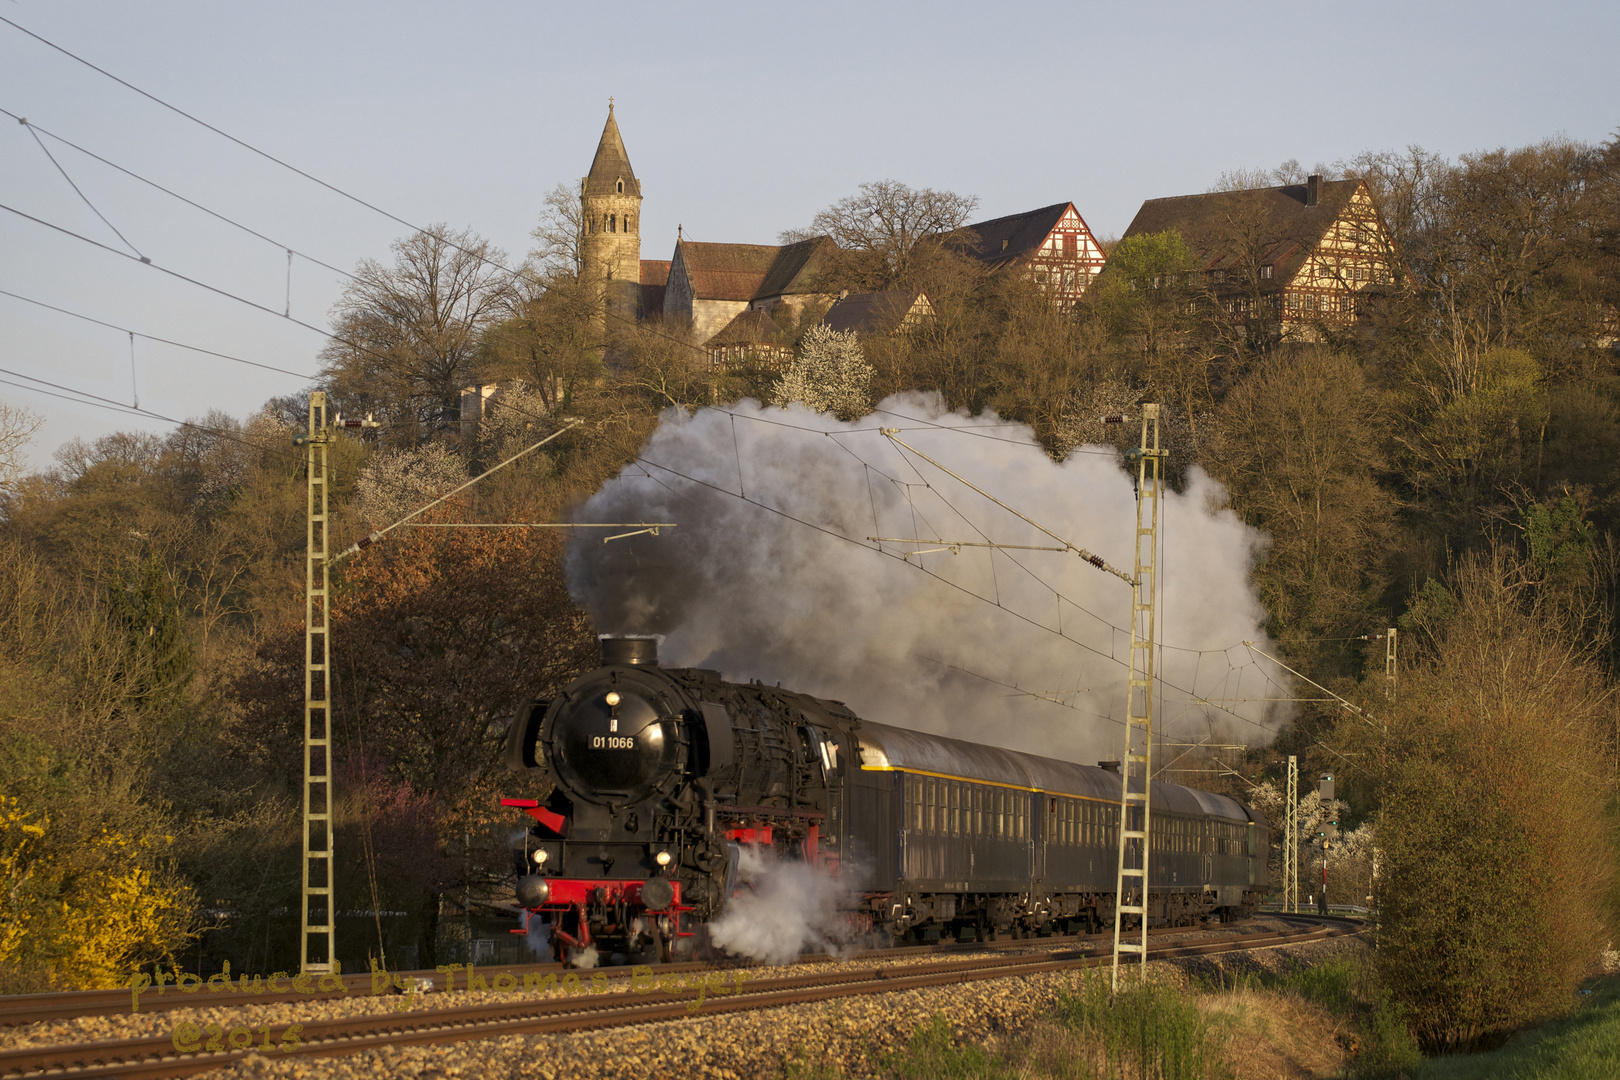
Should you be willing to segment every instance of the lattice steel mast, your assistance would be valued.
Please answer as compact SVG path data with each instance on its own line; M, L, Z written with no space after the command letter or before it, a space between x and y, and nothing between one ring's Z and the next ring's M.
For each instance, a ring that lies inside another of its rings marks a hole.
M1283 842L1282 861L1283 893L1282 908L1284 912L1298 912L1298 863L1297 859L1299 838L1298 811L1298 773L1297 756L1288 757L1288 766L1285 811L1285 834Z
M1119 844L1112 980L1113 990L1118 990L1121 953L1138 953L1144 978L1147 965L1151 836L1152 724L1156 654L1156 595L1160 582L1157 541L1162 501L1162 451L1159 444L1159 404L1142 404L1140 447L1127 454L1127 460L1136 467L1137 509L1125 750L1121 762L1122 792L1118 825ZM1122 926L1127 915L1139 916L1140 940L1127 940Z
M335 965L331 756L331 730L327 450L330 435L326 422L325 392L315 391L310 394L307 436L307 521L302 893L301 902L301 972L329 973Z

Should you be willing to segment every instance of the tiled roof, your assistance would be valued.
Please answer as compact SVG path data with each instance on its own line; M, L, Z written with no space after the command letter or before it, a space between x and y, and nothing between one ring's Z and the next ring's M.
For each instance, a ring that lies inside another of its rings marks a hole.
M1072 205L1069 201L1022 213L1006 216L965 226L977 236L977 241L966 253L995 267L1025 258L1038 249Z
M670 260L644 260L639 261L640 281L642 285L651 285L666 286L672 263Z
M912 290L890 290L888 291L848 295L839 299L826 313L821 322L838 331L853 331L865 334L883 334L892 332L901 326L920 296Z
M590 171L584 181L584 193L588 195L616 193L616 181L623 180L625 195L640 195L639 181L635 178L610 104L609 114Z
M1274 266L1273 289L1292 277L1341 214L1361 184L1360 180L1321 181L1317 206L1307 206L1307 185L1296 185L1155 199L1144 202L1123 237L1177 230L1203 270L1235 268L1244 253L1234 250L1239 244L1254 244L1261 249L1260 264Z
M763 310L751 309L740 313L717 334L704 344L708 347L731 345L754 345L758 344L783 345L787 344L787 336L780 326Z
M678 254L696 299L746 301L765 297L817 291L820 268L826 249L833 244L829 238L821 237L784 246L713 243L681 241Z

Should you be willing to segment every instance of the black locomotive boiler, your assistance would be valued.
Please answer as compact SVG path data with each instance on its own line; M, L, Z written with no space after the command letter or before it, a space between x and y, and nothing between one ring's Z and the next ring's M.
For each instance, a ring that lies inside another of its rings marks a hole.
M843 875L855 902L846 914L849 931L895 941L1110 927L1115 916L1121 776L1116 772L861 720L841 703L756 683L729 683L714 671L659 667L654 638L604 637L602 666L572 682L557 699L520 709L507 738L508 764L552 788L548 800L505 798L535 819L514 847L519 903L549 924L559 956L593 948L638 959L667 959L689 953L696 926L719 915L732 893L743 844ZM1155 781L1152 793L1149 919L1169 926L1249 914L1266 886L1267 827L1262 816L1232 798Z

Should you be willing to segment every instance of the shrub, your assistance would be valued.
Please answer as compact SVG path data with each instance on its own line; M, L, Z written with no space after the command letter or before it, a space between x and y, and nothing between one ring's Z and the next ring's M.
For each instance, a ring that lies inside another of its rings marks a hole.
M1593 827L1610 801L1599 734L1609 708L1598 669L1572 645L1575 635L1506 555L1465 564L1455 578L1455 610L1434 639L1431 664L1403 682L1400 708L1389 711L1388 728L1371 736L1381 789L1378 971L1421 1045L1428 1051L1458 1051L1493 1044L1513 1030L1569 1011L1575 990L1606 938L1604 898L1614 859L1603 827Z

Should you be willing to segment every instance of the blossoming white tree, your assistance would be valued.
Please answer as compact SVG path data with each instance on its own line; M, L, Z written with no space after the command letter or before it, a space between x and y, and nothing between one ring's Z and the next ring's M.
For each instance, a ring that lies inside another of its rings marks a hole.
M796 355L776 385L774 396L775 403L784 406L792 402L800 402L819 412L830 412L845 420L857 419L870 411L870 384L873 373L854 331L840 332L819 324L810 329L801 340Z

